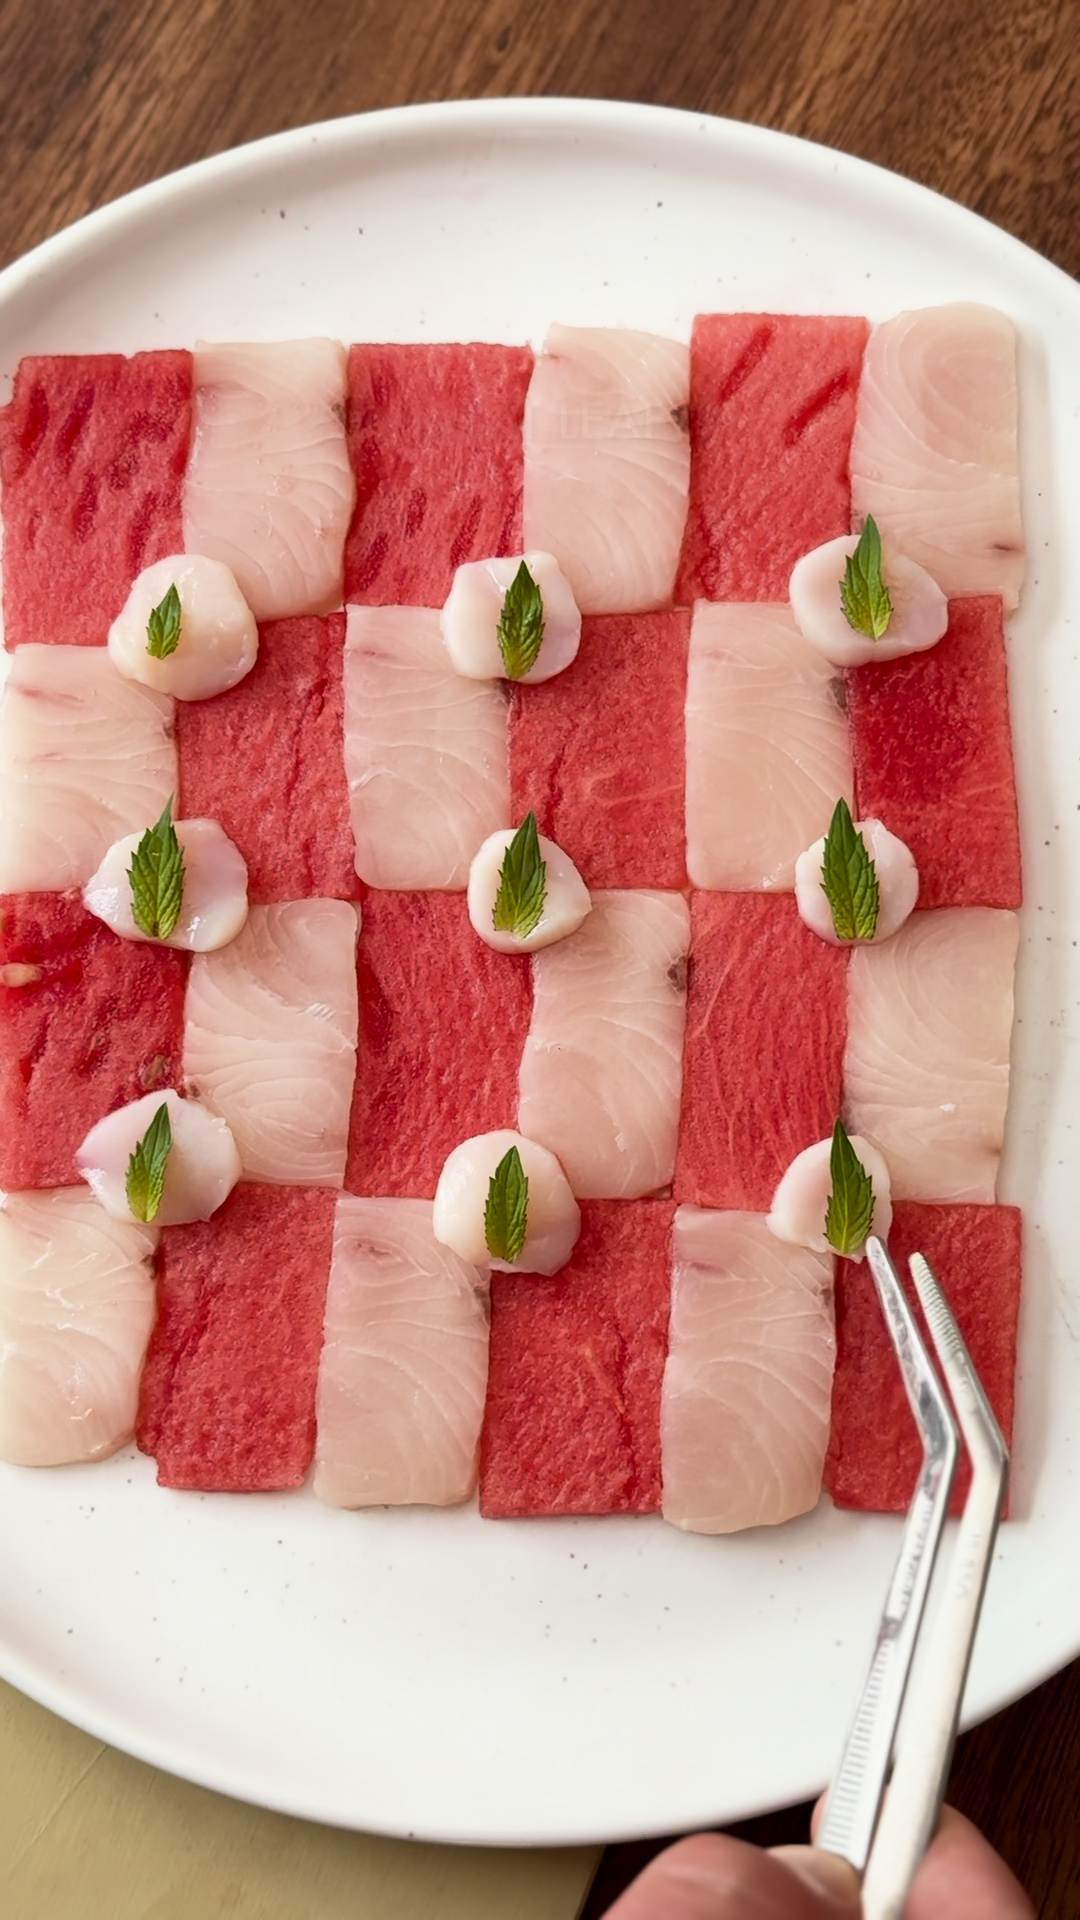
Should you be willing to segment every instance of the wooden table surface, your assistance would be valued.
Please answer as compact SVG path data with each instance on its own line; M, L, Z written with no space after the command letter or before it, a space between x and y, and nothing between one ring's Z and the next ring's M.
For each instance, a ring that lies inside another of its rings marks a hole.
M753 121L844 149L923 182L1008 229L1070 273L1080 273L1080 13L1070 0L720 0L690 0L662 7L653 0L537 0L527 9L506 0L445 0L440 15L412 0L153 0L0 0L0 122L6 166L0 206L0 265L94 207L188 162L287 127L409 101L524 94L595 96L657 103ZM960 1741L950 1793L1010 1861L1046 1920L1076 1920L1080 1901L1080 1662ZM594 1920L630 1873L634 1849L611 1849L585 1912ZM738 1830L765 1842L804 1836L807 1810L797 1808Z

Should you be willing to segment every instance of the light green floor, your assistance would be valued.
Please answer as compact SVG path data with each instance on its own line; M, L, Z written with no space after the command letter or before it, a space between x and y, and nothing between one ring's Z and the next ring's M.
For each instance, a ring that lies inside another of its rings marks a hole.
M515 1851L431 1846L377 1838L311 1824L248 1806L158 1772L64 1723L0 1682L0 1911L7 1920L576 1920L599 1856L599 1848Z

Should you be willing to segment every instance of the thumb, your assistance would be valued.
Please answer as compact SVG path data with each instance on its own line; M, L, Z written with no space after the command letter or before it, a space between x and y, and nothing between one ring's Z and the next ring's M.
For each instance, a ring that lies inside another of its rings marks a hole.
M837 1857L809 1847L781 1848L770 1854L725 1835L703 1834L681 1841L655 1858L609 1912L608 1920L855 1920L860 1910L859 1885L853 1871Z

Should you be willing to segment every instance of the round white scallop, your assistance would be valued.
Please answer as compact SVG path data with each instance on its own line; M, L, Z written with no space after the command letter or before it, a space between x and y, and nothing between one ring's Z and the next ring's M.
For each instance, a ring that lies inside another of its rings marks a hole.
M500 886L500 875L507 851L516 834L514 829L503 829L487 837L471 862L466 897L470 922L480 938L497 951L512 953L531 952L567 937L581 925L591 909L591 897L573 861L557 844L543 836L538 836L539 851L545 864L545 896L540 918L530 934L520 935L493 927L493 914Z
M916 862L907 845L888 830L880 820L872 817L854 824L874 865L879 889L879 912L871 942L879 944L895 933L915 908L919 890L919 876ZM840 938L836 932L830 903L822 885L825 842L824 835L797 857L794 873L794 888L797 907L805 923L822 938L835 946L857 944Z
M826 1210L832 1190L831 1162L832 1138L813 1143L793 1160L776 1187L766 1224L778 1239L820 1253L835 1252L825 1233ZM862 1135L850 1135L850 1145L872 1182L873 1208L869 1232L885 1239L892 1221L891 1184L886 1161L876 1146ZM845 1257L861 1259L865 1241Z
M124 606L108 631L108 652L120 673L158 691L188 701L209 698L230 689L250 671L258 654L258 635L255 619L228 565L199 555L174 555L161 559L142 571L134 581ZM161 659L148 652L148 625L152 611L159 606L174 585L181 603L180 635L175 651Z
M473 1265L504 1271L554 1274L567 1262L580 1233L580 1209L558 1160L548 1149L506 1128L471 1138L454 1148L444 1164L435 1193L432 1222L435 1237ZM522 1252L516 1263L492 1258L485 1239L485 1213L490 1181L511 1147L517 1147L528 1186L526 1236Z
M800 558L790 576L789 597L793 617L804 637L837 666L856 666L874 661L881 662L932 647L944 634L948 624L948 598L929 573L902 553L883 547L882 576L892 603L892 614L886 632L877 640L852 628L843 611L840 590L847 562L859 544L859 534L837 537Z
M166 1163L161 1203L152 1224L157 1227L208 1219L227 1197L241 1175L241 1160L228 1125L199 1104L170 1089L147 1095L105 1116L90 1131L75 1154L76 1167L108 1214L119 1220L135 1220L126 1198L126 1178L130 1158L163 1103L168 1110L173 1142Z
M238 934L248 917L247 866L239 850L215 820L195 819L174 823L184 858L183 892L179 918L171 934L154 943L197 952L211 951L227 944ZM137 927L132 908L132 891L128 874L133 855L143 836L137 832L114 842L82 891L85 906L123 938L145 942L154 938Z
M455 670L464 677L481 679L508 678L499 644L497 631L505 597L523 560L541 592L543 607L543 637L535 663L520 679L522 684L535 684L551 678L566 668L578 654L582 620L572 589L553 555L536 549L523 555L505 556L465 563L456 570L450 593L441 612L441 632Z

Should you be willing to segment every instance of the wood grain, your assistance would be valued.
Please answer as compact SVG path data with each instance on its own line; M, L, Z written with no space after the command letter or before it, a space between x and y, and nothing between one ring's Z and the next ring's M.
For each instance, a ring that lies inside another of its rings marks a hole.
M7 262L91 208L183 164L280 129L382 106L444 98L541 93L634 99L750 120L848 150L938 189L1012 231L1072 273L1080 270L1080 225L1075 218L1080 170L1080 46L1073 0L985 0L974 17L966 0L696 0L665 9L651 0L538 0L526 11L509 0L448 0L441 13L374 0L343 9L335 0L180 0L131 0L71 8L68 0L4 0L0 7L0 117L9 163L0 215L0 262Z
M401 0L165 0L0 0L0 115L7 165L0 215L0 265L14 259L90 209L190 161L284 128L398 103L457 97L538 94L632 99L730 116L833 145L918 180L998 223L1071 273L1080 272L1080 33L1074 0L878 0L684 0L680 7L642 0L446 0L440 12ZM1074 1813L1080 1794L1080 1665L1073 1667L960 1743L951 1797L980 1824L1016 1869L1046 1920L1074 1920L1080 1909L1080 1843ZM611 1851L587 1914L601 1914L633 1856L623 1847ZM768 1841L804 1835L806 1809L750 1824L751 1836Z

